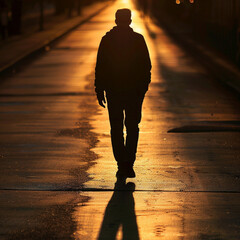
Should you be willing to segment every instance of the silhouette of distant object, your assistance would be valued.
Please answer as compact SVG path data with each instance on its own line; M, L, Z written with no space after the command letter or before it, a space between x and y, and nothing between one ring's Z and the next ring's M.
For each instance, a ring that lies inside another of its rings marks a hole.
M0 1L0 26L1 36L3 40L5 40L7 35L8 21L8 11L7 6L5 2L6 1Z
M95 89L99 104L104 108L106 102L104 93L106 93L111 129L111 137L114 156L118 164L119 171L116 174L128 177L135 177L133 166L136 156L139 131L138 125L141 120L141 115L142 103L149 84L151 79L151 63L147 47L144 38L141 34L134 32L130 26L131 22L131 11L128 9L118 9L115 16L117 26L113 27L102 39L99 47L96 66L95 77ZM123 123L125 124L127 132L126 141L124 141L123 130Z
M135 204L133 194L135 187L134 183L128 182L130 183L120 183L122 191L116 189L119 183L118 181L115 185L115 190L106 208L105 212L98 238L98 240L115 240L120 227L122 227L122 231L123 239L128 240L126 239L133 240L139 240L139 235L135 211Z

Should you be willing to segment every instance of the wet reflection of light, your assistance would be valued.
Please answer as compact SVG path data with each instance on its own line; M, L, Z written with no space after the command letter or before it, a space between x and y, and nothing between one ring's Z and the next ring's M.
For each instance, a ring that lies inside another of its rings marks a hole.
M84 205L80 204L77 206L73 214L73 218L77 224L76 230L73 236L75 240L106 240L120 240L124 239L141 240L153 240L162 239L171 240L188 239L200 239L196 236L200 233L206 233L210 230L202 222L203 220L210 221L214 220L211 214L213 214L212 207L207 198L203 193L194 193L190 195L187 193L162 193L136 192L133 194L135 203L134 213L137 217L137 228L122 229L121 224L116 235L109 237L108 231L106 232L106 238L99 238L99 233L101 230L107 207L113 194L112 192L90 192L85 194L90 200ZM113 231L115 221L110 221L106 227L108 227L110 232ZM111 214L112 220L119 215ZM123 232L124 230L127 237L123 238ZM136 231L138 231L139 237L136 237ZM118 207L116 202L114 209ZM224 232L224 227L222 231Z

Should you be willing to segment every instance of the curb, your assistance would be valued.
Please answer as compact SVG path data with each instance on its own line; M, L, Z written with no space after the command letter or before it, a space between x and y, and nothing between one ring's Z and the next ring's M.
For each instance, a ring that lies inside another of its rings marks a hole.
M29 62L33 57L35 57L41 53L45 52L46 47L54 44L63 37L65 36L72 31L83 24L89 21L89 20L97 15L108 7L114 2L112 1L113 2L108 2L102 7L95 12L86 17L78 22L62 33L51 38L45 40L42 44L40 42L37 47L33 48L27 52L18 57L11 62L0 68L0 75L1 77L13 72L14 73L19 66L21 64Z

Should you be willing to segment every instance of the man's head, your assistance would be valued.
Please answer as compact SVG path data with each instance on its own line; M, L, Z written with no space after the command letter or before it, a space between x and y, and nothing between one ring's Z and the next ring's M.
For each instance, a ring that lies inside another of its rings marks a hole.
M129 26L131 23L132 22L131 17L131 10L125 8L123 9L118 9L115 15L115 21L118 26Z

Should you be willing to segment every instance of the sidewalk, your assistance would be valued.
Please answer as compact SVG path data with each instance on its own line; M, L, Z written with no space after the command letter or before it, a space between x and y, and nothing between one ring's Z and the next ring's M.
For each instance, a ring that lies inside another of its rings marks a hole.
M21 61L31 56L39 51L46 49L46 51L49 47L48 45L61 37L81 24L85 22L100 12L104 9L111 4L111 0L106 2L102 2L93 4L88 6L83 9L81 15L70 19L53 26L49 29L29 35L21 37L2 45L0 48L0 74L9 70Z
M220 123L237 123L240 119L240 104L239 97L208 74L206 70L182 48L177 45L163 30L150 21L148 25L153 34L149 35L140 14L130 2L118 0L95 17L83 24L52 45L51 50L38 57L1 83L0 94L0 216L0 239L23 240L64 239L87 240L104 239L172 240L181 239L207 240L211 239L232 240L240 239L240 160L240 132L216 132L206 131L198 132L167 133L172 129L189 125L194 126L201 122L210 122L216 126ZM112 152L108 111L98 105L94 90L94 71L99 43L102 37L114 24L114 17L116 10L124 7L133 9L133 29L143 34L149 49L152 62L152 80L143 104L137 159L134 165L137 178L127 180L125 191L119 191L115 188L117 165Z

